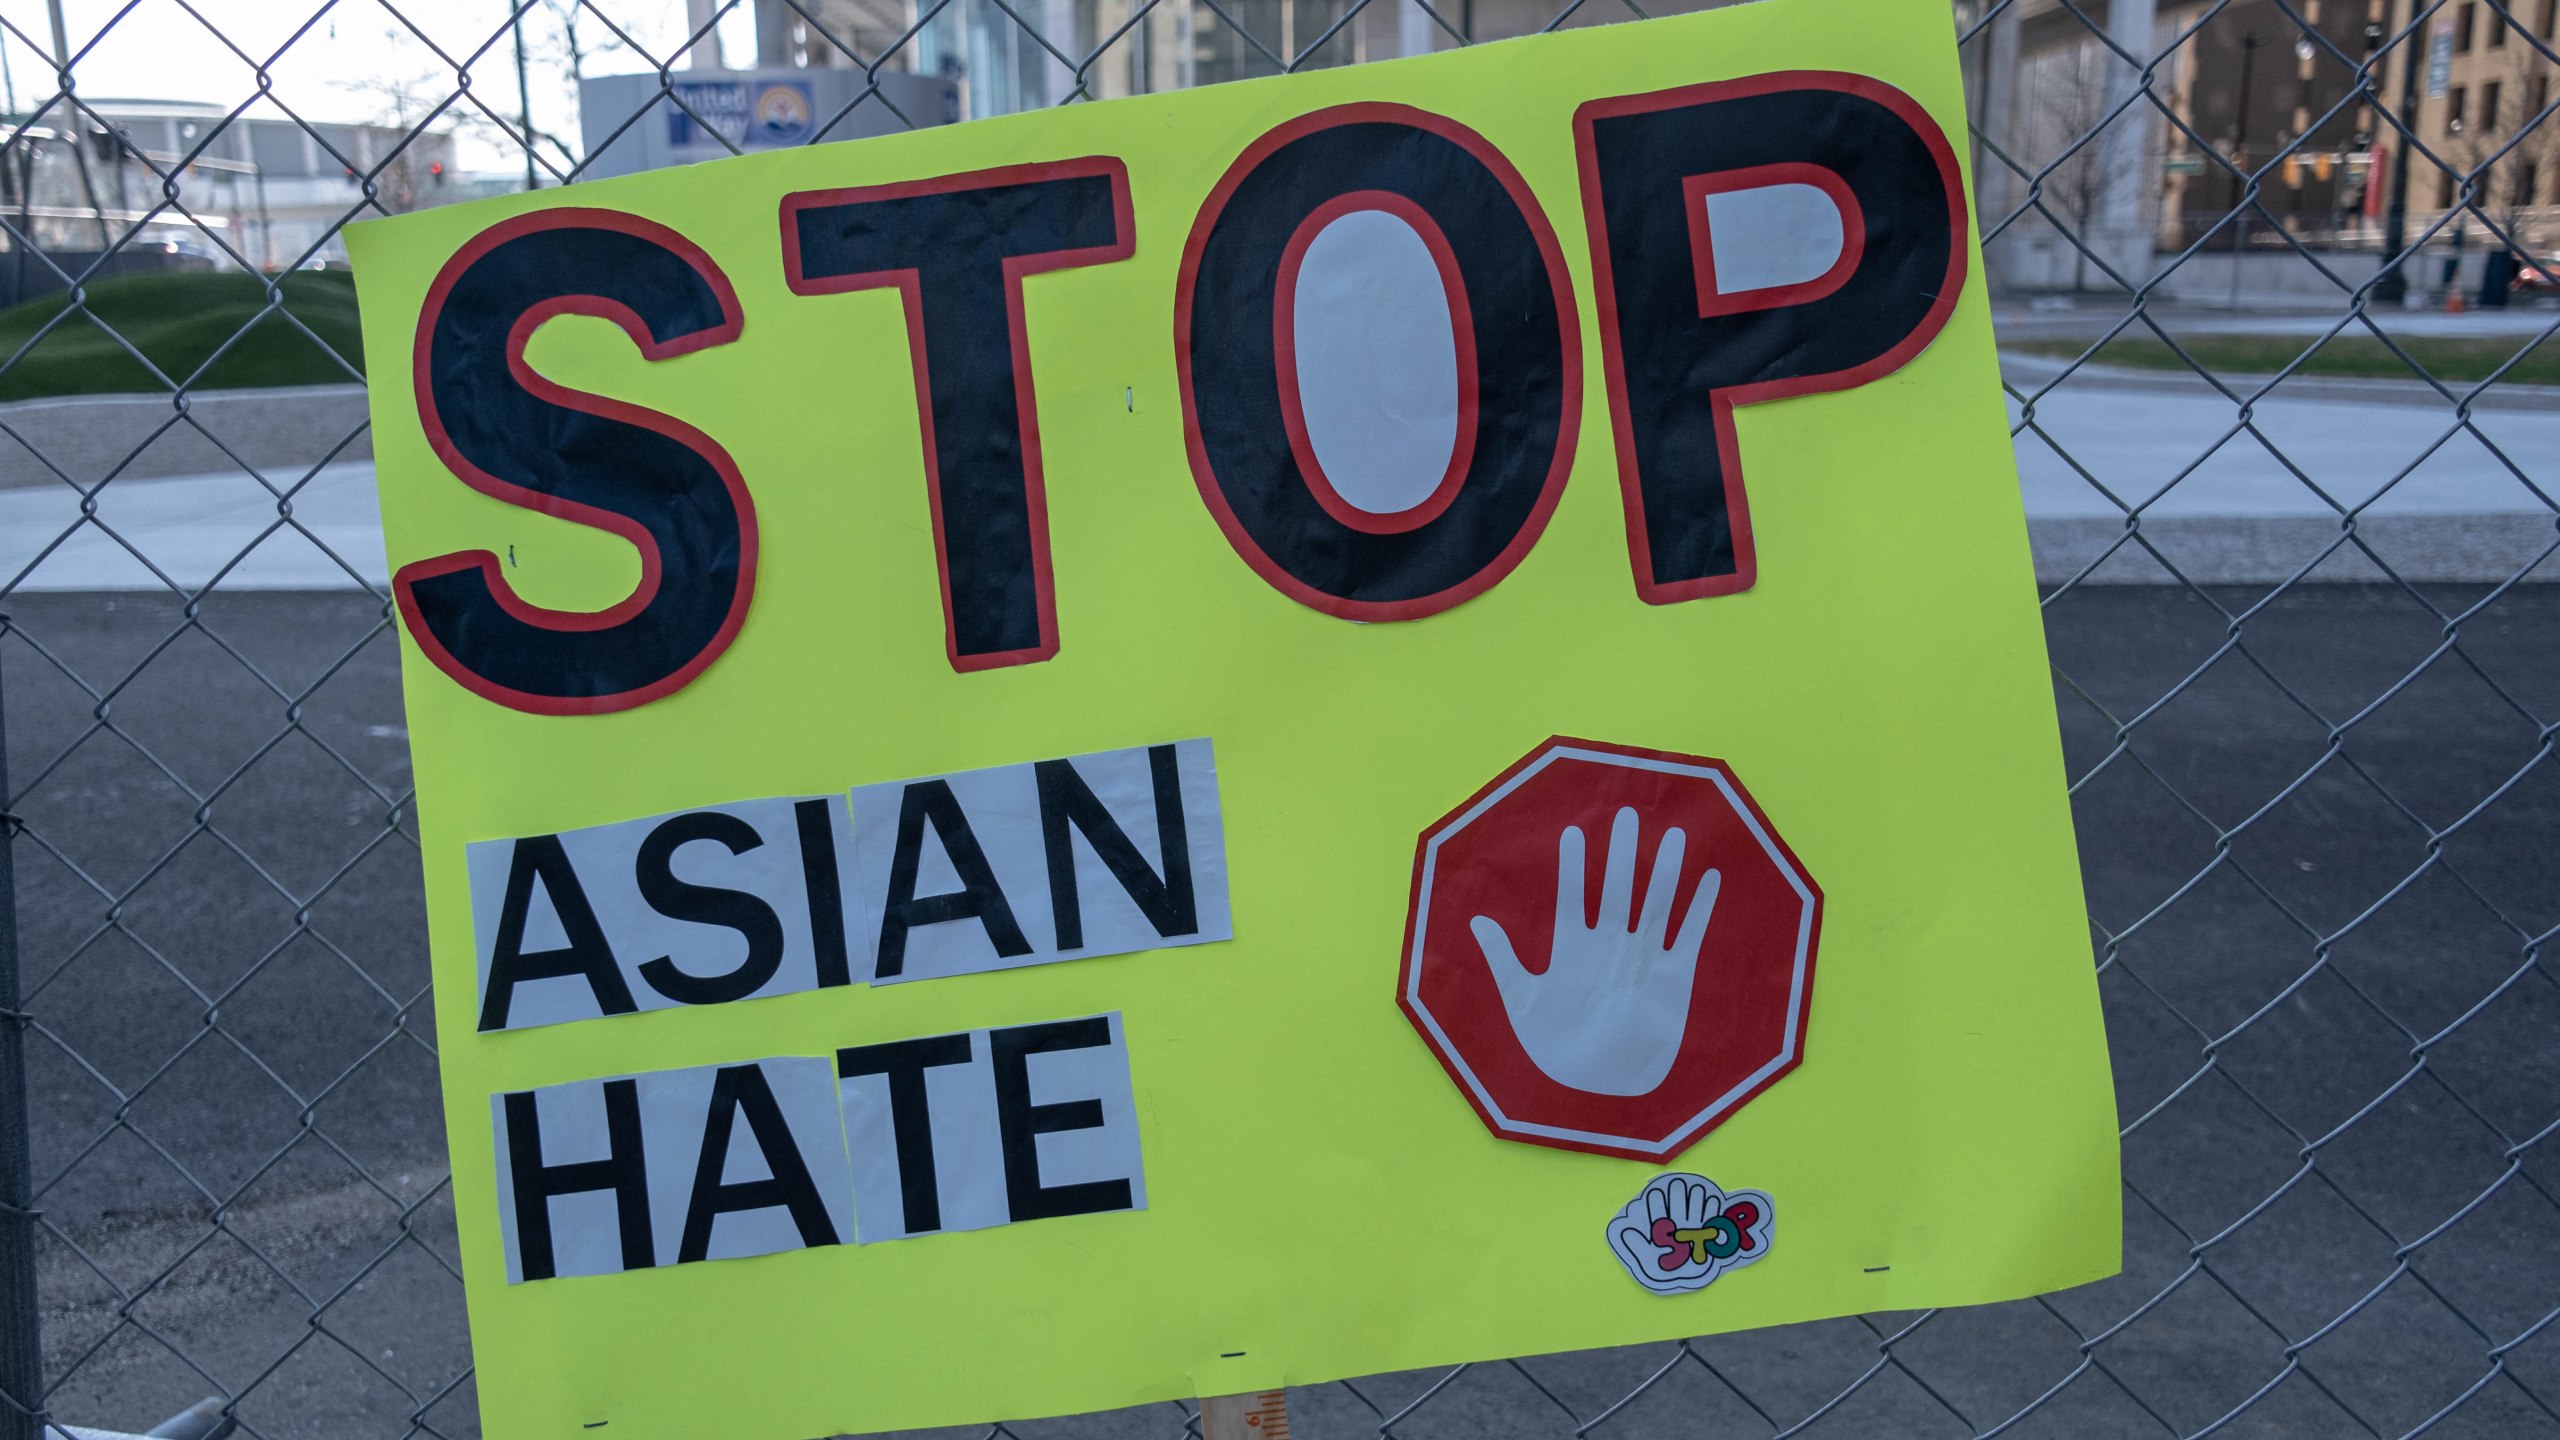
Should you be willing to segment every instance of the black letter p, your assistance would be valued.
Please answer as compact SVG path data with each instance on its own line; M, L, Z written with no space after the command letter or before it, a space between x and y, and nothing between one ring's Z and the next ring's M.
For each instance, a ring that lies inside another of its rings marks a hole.
M1966 263L1964 200L1955 157L1938 127L1910 97L1870 78L1824 72L1786 72L1586 103L1575 114L1576 138L1633 568L1640 597L1655 605L1737 592L1753 585L1757 571L1732 410L1739 404L1854 387L1899 369L1938 333L1962 285Z

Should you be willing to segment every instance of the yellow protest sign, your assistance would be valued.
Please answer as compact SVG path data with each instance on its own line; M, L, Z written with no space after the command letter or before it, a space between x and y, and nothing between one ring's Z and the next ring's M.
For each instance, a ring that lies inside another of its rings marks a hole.
M1771 0L1731 10L749 158L408 215L355 230L384 518L401 613L455 1192L485 1425L492 1437L783 1437L1048 1414L1873 1311L1992 1301L2112 1274L2119 1251L2114 1115L2026 543L1961 171L1962 101L1945 7L1918 0Z

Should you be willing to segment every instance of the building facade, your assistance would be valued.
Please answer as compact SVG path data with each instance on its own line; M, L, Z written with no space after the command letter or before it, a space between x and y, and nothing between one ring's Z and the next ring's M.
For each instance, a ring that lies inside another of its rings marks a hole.
M2449 244L2456 226L2444 218L2456 210L2464 241L2479 252L2498 248L2503 235L2537 258L2560 249L2560 117L2552 113L2560 68L2544 55L2560 29L2560 0L2447 0L2423 23L2416 65L2390 64L2384 77L2386 104L2399 115L2414 97L2416 145L2410 148L2406 195L2411 239L2433 229L2436 244ZM2373 0L2373 24L2395 34L2425 9L2414 0ZM2394 129L2377 127L2377 163L2389 168L2401 137Z
M375 125L313 124L253 116L229 119L221 106L173 101L99 100L70 115L58 108L30 124L25 116L7 117L16 138L0 149L0 205L14 231L0 227L0 253L7 253L21 234L66 270L111 248L135 257L195 257L229 268L233 257L267 271L345 261L336 226L379 209L396 214L489 192L455 174L452 137ZM176 181L175 200L166 192L164 176Z
M2026 0L1992 23L2014 25L2014 57L2003 60L1999 40L1969 48L1969 86L1982 139L1976 166L1987 227L2019 212L1993 250L1994 277L2024 289L2113 288L2102 260L2138 283L2176 256L2217 257L2180 270L2180 280L2251 266L2255 278L2231 274L2231 294L2249 294L2282 273L2311 290L2336 283L2310 274L2315 264L2354 284L2362 280L2385 247L2402 146L2395 119L2415 95L2405 189L2405 241L2450 250L2458 231L2476 254L2497 247L2492 231L2541 256L2560 244L2560 116L2553 115L2555 66L2532 41L2550 45L2560 0L2196 0L2160 4L2147 29L2153 103L2136 94L2139 73L2108 44L2117 6ZM2134 245L2107 246L2111 228L2147 238L2148 258ZM2391 44L2413 22L2416 36Z
M815 68L864 67L914 29L914 41L890 54L887 64L960 81L967 115L979 118L1061 103L1077 96L1109 98L1278 74L1295 58L1299 69L1326 68L1529 34L1560 25L1566 28L1638 18L1639 12L1616 0L1433 0L1438 20L1417 4L1346 0L1012 0L757 0L758 64ZM1687 13L1733 0L1647 0L1643 14ZM1040 32L1036 40L1015 15Z

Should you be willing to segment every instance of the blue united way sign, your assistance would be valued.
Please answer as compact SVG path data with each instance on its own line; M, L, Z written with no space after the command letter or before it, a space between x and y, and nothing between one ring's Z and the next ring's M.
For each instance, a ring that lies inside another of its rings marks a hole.
M882 71L875 96L864 72L857 70L773 70L681 73L671 78L655 72L587 78L580 82L583 136L588 159L581 178L604 178L808 143L873 137L959 118L958 82L946 77Z

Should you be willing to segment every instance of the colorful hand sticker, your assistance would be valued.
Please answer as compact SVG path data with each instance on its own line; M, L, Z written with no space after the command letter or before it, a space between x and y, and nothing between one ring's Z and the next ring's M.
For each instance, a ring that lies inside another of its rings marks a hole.
M1754 1262L1765 1254L1773 1236L1774 1209L1767 1195L1748 1191L1724 1193L1709 1180L1694 1174L1668 1173L1656 1177L1608 1224L1608 1239L1613 1251L1637 1282L1658 1293L1673 1294L1701 1289L1724 1272Z

